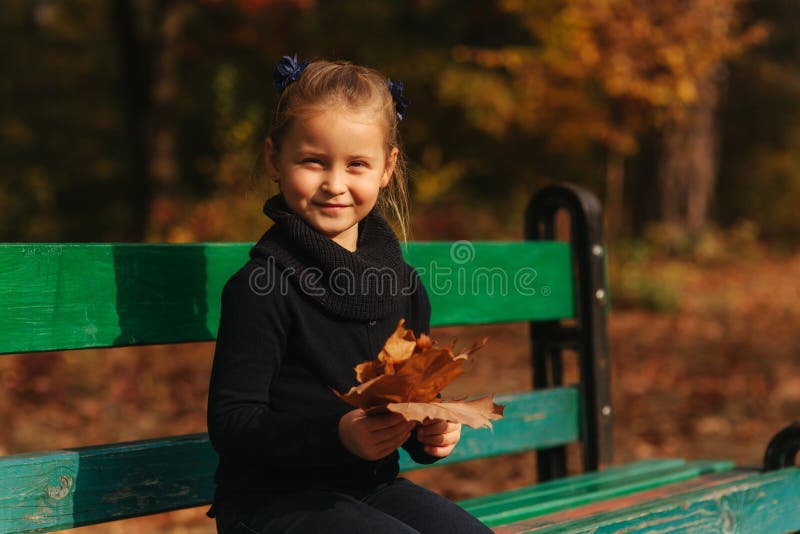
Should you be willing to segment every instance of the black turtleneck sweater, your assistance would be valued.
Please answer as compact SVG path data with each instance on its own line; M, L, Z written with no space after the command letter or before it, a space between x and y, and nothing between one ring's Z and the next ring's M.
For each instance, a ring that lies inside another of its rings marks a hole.
M356 252L351 252L316 231L293 213L279 195L268 200L263 210L276 222L250 251L250 260L228 280L222 292L221 316L209 389L208 424L210 439L219 456L215 505L230 498L241 500L294 489L320 487L365 490L395 478L398 472L398 452L378 461L365 461L346 450L338 437L338 420L352 408L334 395L330 388L345 392L356 383L354 368L360 362L375 357L402 317L415 333L429 332L430 301L416 271L403 260L395 234L375 209L360 222ZM413 435L403 446L418 463L435 462Z

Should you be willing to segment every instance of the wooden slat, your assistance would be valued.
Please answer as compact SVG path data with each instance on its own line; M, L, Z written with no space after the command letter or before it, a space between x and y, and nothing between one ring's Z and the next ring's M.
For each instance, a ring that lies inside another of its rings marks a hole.
M588 475L575 476L565 480L565 484L555 488L542 484L518 491L511 495L499 494L493 497L493 502L483 503L462 502L460 504L490 527L530 518L535 516L576 507L597 501L626 495L694 478L705 474L729 470L734 467L734 463L729 461L696 461L681 465L642 470L629 471L626 467L621 468L617 473L600 473L595 477Z
M438 461L435 465L442 465L504 454L554 446L577 441L579 433L579 392L573 388L551 388L553 389L496 396L495 402L506 406L503 419L494 422L493 429L472 429L464 426L462 437L457 447L448 457ZM401 450L400 470L408 470L425 467L413 462L404 450Z
M53 451L13 455L0 458L0 532L27 532L56 530L106 521L149 514L208 503L213 495L213 473L218 460L204 433L171 438Z
M214 338L219 320L219 299L224 282L246 259L248 246L239 244L180 244L158 245L118 244L5 244L0 247L0 294L4 295L0 309L0 353L6 353L210 340Z
M699 489L708 489L729 482L742 479L752 474L752 471L745 471L741 469L732 469L726 471L699 476L683 481L669 484L631 494L624 495L608 499L604 499L580 506L567 508L502 526L496 529L496 534L519 534L550 526L593 516L606 512L617 510L643 503L649 502L655 499Z
M0 458L0 532L25 532L35 529L54 530L210 503L213 492L213 474L218 460L205 433L185 436L99 446L5 456ZM507 406L507 418L495 423L495 437L486 440L489 430L466 431L463 440L445 463L539 447L551 446L576 440L578 431L577 412L578 392L571 387L497 397L496 401ZM416 465L406 457L402 468L409 469Z
M0 354L40 351L213 340L218 326L221 290L229 277L247 261L250 243L146 244L89 244L0 244ZM434 326L568 317L573 315L568 246L563 243L509 243L421 242L409 244L404 253L409 263L418 268L431 298Z
M498 503L506 503L520 499L527 499L532 495L550 495L560 493L569 493L591 484L603 484L617 479L635 477L685 466L687 462L683 459L663 459L659 458L637 461L629 464L617 466L611 466L603 470L542 482L536 485L464 500L460 501L459 504L471 510L478 510L487 505L492 505Z
M667 533L701 532L782 533L800 530L800 467L791 467L766 473L753 473L748 476L708 487L669 495L626 508L566 522L541 526L532 525L528 528L520 528L520 524L504 527L496 532L520 534L534 531L540 534L553 533L608 533L612 532Z
M476 324L511 321L556 319L574 316L569 244L561 242L458 242L420 242L411 244L405 254L406 260L418 270L430 297L435 325Z

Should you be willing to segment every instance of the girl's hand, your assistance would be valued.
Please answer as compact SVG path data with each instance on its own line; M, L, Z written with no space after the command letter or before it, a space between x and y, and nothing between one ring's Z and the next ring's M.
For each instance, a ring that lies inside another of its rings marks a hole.
M460 439L461 435L461 423L456 423L437 419L424 423L417 431L417 438L424 446L424 451L432 456L441 458L445 457L451 453Z
M345 448L352 453L366 460L373 461L389 455L402 445L409 437L416 423L406 422L400 414L366 415L362 409L356 409L347 413L340 419L338 427L339 437Z

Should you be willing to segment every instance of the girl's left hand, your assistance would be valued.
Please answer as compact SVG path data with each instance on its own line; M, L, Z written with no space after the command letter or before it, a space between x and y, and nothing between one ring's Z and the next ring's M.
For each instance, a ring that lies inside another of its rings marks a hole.
M436 419L422 424L417 430L417 438L424 446L424 451L432 456L441 458L445 457L451 453L460 439L461 433L461 424L439 419Z

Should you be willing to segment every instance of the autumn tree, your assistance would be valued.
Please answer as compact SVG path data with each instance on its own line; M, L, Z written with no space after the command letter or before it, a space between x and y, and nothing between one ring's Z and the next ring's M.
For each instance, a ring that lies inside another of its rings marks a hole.
M800 3L782 0L770 2L753 2L744 13L749 20L757 20L769 27L769 38L747 52L731 65L721 107L720 120L722 126L720 179L717 189L719 222L732 225L744 221L755 222L759 237L796 246L800 241L800 221L797 216L797 207L800 202L800 49L797 45L797 28L800 23Z
M713 118L721 63L761 37L760 27L740 28L736 13L743 0L549 0L545 1L503 0L501 8L519 17L530 38L528 43L494 48L457 46L452 52L457 64L443 72L439 91L444 98L461 104L476 125L499 136L513 126L546 136L554 149L578 154L591 143L599 143L607 149L606 182L606 205L608 233L615 236L621 223L625 158L638 152L640 134L655 127L664 133L659 174L661 217L691 231L704 225L715 174Z

